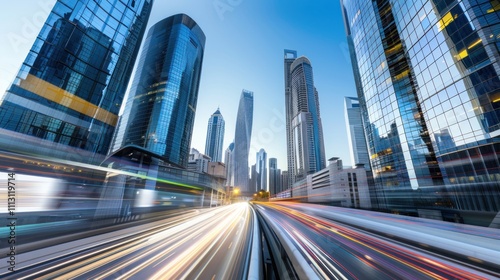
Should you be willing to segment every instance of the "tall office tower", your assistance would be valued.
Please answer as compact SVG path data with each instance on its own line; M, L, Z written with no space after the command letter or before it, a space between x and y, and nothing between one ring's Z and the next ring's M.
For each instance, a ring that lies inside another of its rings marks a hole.
M262 189L267 191L267 154L264 149L260 149L258 153L257 151L256 158L256 167L258 175L257 185L257 189L260 190Z
M398 198L405 189L415 208L428 205L451 206L458 209L488 211L500 210L500 109L499 95L500 83L499 40L500 8L495 1L439 1L435 0L417 1L396 1L382 0L366 6L359 1L342 1L345 23L367 140L376 185L383 192L387 208L403 208L406 201ZM427 190L433 191L444 181L450 200L441 197L428 201L424 195Z
M195 21L185 14L178 14L162 20L151 27L148 32L128 99L116 137L113 151L126 146L133 145L141 147L162 157L165 162L174 166L187 168L189 152L196 108L205 42L205 35Z
M282 172L289 177L285 180L282 180L283 186L283 190L287 189L291 189L294 181L294 172L296 164L295 161L295 154L293 148L293 131L291 130L292 124L291 119L292 111L291 84L291 80L290 69L291 65L297 57L297 52L293 50L284 50L284 71L285 93L285 103L286 125L287 154L287 165L289 172Z
M222 156L222 151L223 143L225 128L224 129L225 123L223 117L220 112L218 108L212 115L209 120L208 125L206 142L205 149L205 154L211 157L211 161L216 162L221 162Z
M252 196L253 192L249 187L249 173L248 160L251 137L253 117L253 92L247 90L243 90L240 97L235 130L234 150L233 152L234 186L239 187L242 192Z
M269 158L269 191L273 196L281 191L281 170L277 168L277 159L275 158Z
M348 139L350 151L351 163L353 166L357 164L364 164L365 170L370 170L370 163L369 158L363 126L359 104L358 98L354 97L345 97L344 99L345 117L347 132Z
M234 167L233 169L234 161L234 154L233 156L234 148L234 142L232 142L228 147L225 152L225 157L224 161L226 168L226 185L230 186L234 186Z
M106 1L94 1L90 0L68 1L58 0L55 5L13 82L0 102L0 148L19 152L90 163L100 163L108 151L118 119L118 115L151 10L153 0L139 0L124 4L118 0L113 4Z
M325 168L325 156L322 127L320 115L320 110L317 90L314 86L312 67L310 61L305 57L296 58L296 51L285 50L284 66L285 70L285 87L287 146L288 170L290 178L289 183L291 186L296 181L303 179L306 175L314 173Z

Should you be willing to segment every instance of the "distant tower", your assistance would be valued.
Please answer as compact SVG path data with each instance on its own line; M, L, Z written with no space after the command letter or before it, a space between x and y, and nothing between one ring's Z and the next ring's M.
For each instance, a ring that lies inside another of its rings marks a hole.
M357 164L364 164L364 169L370 170L370 165L369 156L366 143L358 98L354 97L344 97L345 113L345 118L351 159L351 163L354 167Z
M248 161L253 119L253 92L244 89L241 94L238 110L235 131L234 152L234 159L233 163L234 173L234 186L239 187L242 192L249 194L253 193L249 186L249 170Z
M113 5L97 5L95 1L69 1L57 0L55 5L13 82L0 102L0 146L5 150L96 164L100 164L108 152L118 120L118 115L139 49L153 4L152 0L123 1L120 5L120 10Z
M273 195L279 193L281 190L281 170L277 168L277 159L275 158L269 158L269 190L272 196Z
M267 191L267 154L264 149L260 149L256 157L256 168L258 175L257 186L257 190L259 190L263 189Z
M255 165L251 165L250 170L249 186L250 192L254 193L259 191L261 189L258 187L259 179L259 175L257 171L256 165L254 164Z
M218 108L211 116L208 122L207 136L206 141L205 150L205 154L211 157L211 161L216 162L221 162L222 156L222 151L223 143L225 128L225 122Z
M226 185L230 186L234 186L234 167L233 169L234 163L234 154L233 156L234 150L234 142L232 142L228 147L225 152L225 157L224 161L226 168Z
M143 48L128 100L115 141L115 150L128 145L133 145L141 147L161 156L165 162L183 168L187 167L197 101L205 41L205 35L195 21L185 14L178 14L162 20L151 27L144 43Z
M285 72L285 94L286 110L288 170L290 178L289 184L293 185L294 182L304 178L306 175L311 174L325 168L325 155L321 120L318 93L314 85L312 67L310 61L305 57L296 58L296 51L285 50L285 58L284 62Z

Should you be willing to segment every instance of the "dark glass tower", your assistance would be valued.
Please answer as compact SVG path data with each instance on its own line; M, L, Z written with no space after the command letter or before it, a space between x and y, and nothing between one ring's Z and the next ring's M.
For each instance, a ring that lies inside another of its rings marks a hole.
M99 163L108 152L118 119L118 115L126 89L152 7L153 0L136 0L124 5L121 1L98 1L88 0L70 1L58 0L38 36L15 79L1 102L0 109L0 148L19 152L92 163Z
M153 25L148 32L143 48L128 100L116 135L113 151L126 146L136 145L161 156L166 163L179 167L187 167L190 145L194 122L203 57L205 41L205 35L195 21L185 14L179 14L167 18Z
M500 63L500 7L496 1L445 1L429 0L407 1L377 0L368 5L356 1L342 1L346 30L351 49L351 55L375 183L386 207L392 209L409 207L413 208L436 207L497 212L500 208L500 96ZM428 195L429 191L438 196L433 198Z
M235 131L234 149L232 154L233 162L232 168L234 169L233 176L234 186L241 189L242 193L252 195L253 193L249 186L249 167L248 162L250 145L253 119L253 92L245 90L243 90L240 98L237 116Z
M213 113L208 122L207 135L205 149L205 154L211 157L211 161L216 162L221 162L222 158L222 150L224 137L225 127L225 122L221 113L218 108L217 111Z

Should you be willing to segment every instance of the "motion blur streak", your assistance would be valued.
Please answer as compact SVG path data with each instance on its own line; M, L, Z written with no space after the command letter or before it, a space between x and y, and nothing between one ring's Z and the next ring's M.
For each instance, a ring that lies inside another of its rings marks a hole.
M51 272L42 276L36 275L37 279L183 279L211 279L214 275L218 279L239 279L244 277L243 269L248 266L248 259L244 257L250 248L251 242L248 242L253 223L250 206L246 203L238 203L203 211L198 215L186 221L168 227L136 234L137 236L125 242L89 253L75 262L69 263L56 271ZM28 278L35 276L31 274Z
M319 277L323 279L346 279L392 279L396 278L411 279L488 279L483 273L474 271L469 268L458 264L452 263L413 249L407 248L376 236L362 231L303 213L307 211L307 207L302 204L302 212L290 209L294 204L281 205L274 203L259 203L257 209L263 209L267 211L259 211L273 223L278 224L288 235L316 271Z

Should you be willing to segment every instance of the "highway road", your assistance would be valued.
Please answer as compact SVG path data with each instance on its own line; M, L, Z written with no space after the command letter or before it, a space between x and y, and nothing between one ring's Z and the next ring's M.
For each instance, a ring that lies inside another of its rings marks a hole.
M303 258L301 263L307 268L303 271L312 270L313 274L306 274L306 278L333 279L476 279L494 279L491 275L483 272L439 257L388 239L326 219L307 214L307 206L301 203L300 210L292 208L293 204L263 203L256 203L256 210L270 223L275 225L293 244Z
M178 214L141 224L130 223L129 227L24 253L16 256L16 272L8 273L4 257L0 262L0 279L263 279L260 268L256 263L262 264L260 248L264 248L259 239L256 216L249 203L243 202L225 206L185 211ZM254 203L254 208L260 214L261 222L267 223L277 236L285 251L270 252L275 256L286 254L291 261L295 275L301 279L499 279L498 273L444 256L415 247L393 239L337 222L329 215L336 215L382 225L389 228L389 222L408 233L409 240L425 237L424 231L431 232L436 239L440 230L449 233L449 238L470 237L457 242L465 248L482 250L481 243L490 246L481 252L494 252L490 255L497 260L498 230L420 219L413 219L357 210L296 203Z
M198 210L197 213L192 213L164 220L140 227L117 231L104 236L91 237L85 244L91 244L83 248L79 247L74 243L62 245L66 248L75 246L73 252L55 257L51 260L45 260L30 268L26 268L14 274L0 275L0 278L15 279L170 279L245 279L249 265L254 218L251 208L248 203L237 203L216 208ZM42 250L52 250L46 255L54 255L58 249L54 246Z

